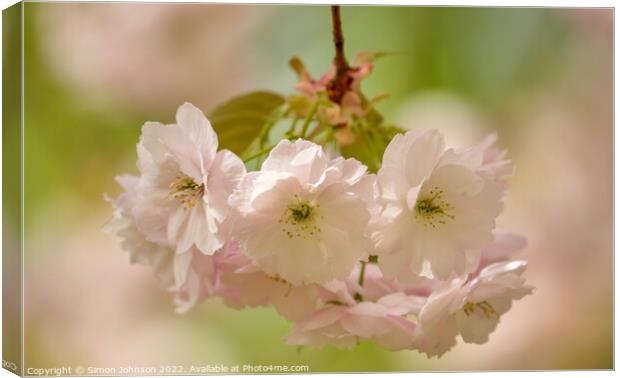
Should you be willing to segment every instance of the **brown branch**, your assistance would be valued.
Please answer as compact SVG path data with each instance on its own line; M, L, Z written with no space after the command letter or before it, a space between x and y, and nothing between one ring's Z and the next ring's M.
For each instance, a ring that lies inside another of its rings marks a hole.
M334 63L336 66L338 76L349 70L349 66L344 53L344 39L342 29L340 13L340 6L331 6L332 21L333 33L333 40L335 47L335 54Z
M349 72L351 69L346 59L344 52L344 40L340 15L340 6L331 6L332 23L333 31L333 39L335 50L334 64L336 68L336 74L332 81L327 86L328 95L331 101L340 104L345 93L350 90L350 86L352 81Z

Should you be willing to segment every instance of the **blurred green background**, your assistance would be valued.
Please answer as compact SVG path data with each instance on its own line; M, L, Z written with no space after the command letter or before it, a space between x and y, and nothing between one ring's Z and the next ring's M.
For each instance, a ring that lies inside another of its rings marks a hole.
M118 194L114 175L135 171L135 146L144 120L172 122L177 106L188 100L207 112L229 96L260 89L292 94L295 77L286 64L292 55L300 56L317 77L329 68L332 54L330 15L327 6L245 6L197 4L63 3L25 3L25 367L31 367L208 364L308 364L312 372L522 369L612 369L612 44L613 14L611 9L344 7L342 13L347 55L351 58L360 50L398 53L380 60L362 89L370 96L388 92L391 97L378 106L388 121L407 128L436 127L457 147L473 144L488 132L498 131L500 145L507 148L518 166L499 226L528 235L530 245L520 256L530 261L527 279L538 288L533 295L517 303L485 346L460 344L441 359L429 359L415 352L388 352L368 342L351 351L288 347L282 340L290 325L270 309L233 311L214 299L181 316L174 314L170 296L162 291L146 267L131 266L117 239L100 231L112 212L102 193Z

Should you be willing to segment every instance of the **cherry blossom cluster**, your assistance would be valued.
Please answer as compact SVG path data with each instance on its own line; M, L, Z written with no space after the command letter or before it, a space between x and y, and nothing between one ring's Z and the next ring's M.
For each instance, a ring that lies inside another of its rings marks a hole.
M390 350L414 349L432 356L440 356L455 345L458 335L466 343L485 343L513 302L532 292L522 275L528 263L510 258L527 243L522 236L497 230L495 226L514 166L496 146L494 134L469 149L447 148L443 137L437 130L413 130L395 135L384 150L379 170L373 175L359 160L343 157L308 139L283 139L272 148L258 169L248 172L241 158L226 149L218 150L218 138L207 117L197 108L187 102L177 109L176 124L145 123L137 149L139 175L121 175L117 179L124 192L110 200L115 214L107 228L119 237L132 262L150 266L163 286L174 294L178 312L187 311L199 301L218 296L231 308L269 306L294 324L285 339L290 345L353 347L362 340L371 340ZM343 97L344 106L327 108L320 116L333 124L347 122L348 117L364 115L356 89ZM325 88L328 78L314 82L300 67L302 82L297 88L309 99ZM370 67L361 63L355 77L364 77Z

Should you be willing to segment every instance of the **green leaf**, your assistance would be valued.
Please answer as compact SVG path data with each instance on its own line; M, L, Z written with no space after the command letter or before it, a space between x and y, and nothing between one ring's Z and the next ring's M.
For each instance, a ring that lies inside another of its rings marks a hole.
M284 103L285 99L278 94L264 91L258 91L233 98L213 109L209 117L210 122L218 135L220 149L228 149L237 154L242 154L254 139L258 137L274 111Z
M358 159L367 166L370 172L376 173L380 166L384 151L394 136L399 133L403 133L405 131L397 126L387 125L373 125L370 127L366 127L356 130L356 134L355 143L341 148L342 155L347 158L352 157Z
M373 63L377 60L384 57L389 56L397 55L402 54L397 52L359 52L354 58L352 62L353 67L358 66L364 63Z

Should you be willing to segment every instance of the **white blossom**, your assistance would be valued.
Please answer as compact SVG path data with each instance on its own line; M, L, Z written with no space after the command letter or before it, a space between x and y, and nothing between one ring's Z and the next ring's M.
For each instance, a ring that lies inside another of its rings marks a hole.
M403 281L412 281L422 276L446 279L453 273L460 274L473 271L478 265L481 247L492 240L492 231L495 226L495 220L502 208L502 190L494 178L479 172L483 159L474 160L473 153L456 152L445 148L443 137L435 130L427 131L410 131L403 135L396 135L386 149L377 180L382 208L381 217L373 236L379 253L379 262L385 274Z
M217 151L218 143L217 137L209 122L202 112L189 103L184 103L177 111L176 124L165 125L148 121L143 127L141 139L138 145L138 166L140 174L136 190L136 201L131 211L138 229L151 242L174 249L179 259L183 259L184 264L174 264L177 268L190 263L191 256L180 256L195 249L206 255L211 255L223 246L227 238L226 221L230 211L227 201L228 197L246 170L239 158L228 150ZM175 269L176 284L182 284L185 273L184 269Z
M238 211L234 235L240 242L243 250L256 261L257 265L269 275L279 277L294 285L313 283L323 283L336 278L347 278L357 260L369 252L368 226L370 218L370 208L374 199L374 176L366 174L366 167L354 159L330 159L319 145L303 140L292 142L283 139L271 152L259 171L247 174L240 185L240 189L232 196L230 202Z
M533 287L525 285L525 280L521 275L528 264L524 261L510 261L492 264L482 269L478 275L468 280L467 276L461 276L453 279L432 293L422 308L419 314L419 321L415 337L414 346L431 357L436 355L440 356L451 348L456 342L456 337L459 333L466 343L485 343L498 324L501 316L509 310L513 301L532 293Z

